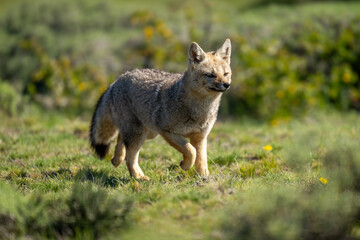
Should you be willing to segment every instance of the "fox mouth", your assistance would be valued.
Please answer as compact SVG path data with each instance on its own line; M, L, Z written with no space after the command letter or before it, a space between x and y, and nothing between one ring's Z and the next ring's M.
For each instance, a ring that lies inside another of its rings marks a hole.
M226 90L227 89L221 90L216 88L210 87L209 89L213 91L220 92L225 92Z

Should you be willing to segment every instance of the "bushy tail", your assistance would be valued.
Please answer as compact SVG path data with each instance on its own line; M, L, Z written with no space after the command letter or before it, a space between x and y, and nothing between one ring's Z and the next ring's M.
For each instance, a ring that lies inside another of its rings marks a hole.
M94 150L96 154L100 159L104 158L107 154L109 150L110 144L114 137L117 133L117 130L109 118L110 112L103 108L107 107L103 103L106 92L104 92L99 99L96 105L94 113L92 119L90 129L90 135L89 133L90 138L91 146Z

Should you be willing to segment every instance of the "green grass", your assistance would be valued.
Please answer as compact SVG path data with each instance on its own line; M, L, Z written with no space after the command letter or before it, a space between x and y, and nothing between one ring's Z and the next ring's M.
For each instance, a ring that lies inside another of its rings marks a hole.
M0 180L15 189L12 193L19 197L21 201L15 204L15 210L26 199L38 196L51 202L69 198L74 185L79 184L84 186L88 183L114 197L121 197L133 201L131 212L131 227L122 233L124 239L150 238L173 239L193 239L216 238L218 229L225 217L224 210L232 207L241 206L237 196L267 189L290 187L299 191L322 185L319 180L319 172L315 170L306 176L291 169L286 162L286 154L303 132L316 128L323 134L342 132L351 135L359 134L360 128L357 116L350 114L343 116L336 114L322 115L299 121L292 121L274 126L247 120L218 122L208 138L208 158L211 177L205 179L197 175L193 168L185 173L178 166L182 156L159 137L154 140L146 142L140 153L140 164L145 173L151 180L147 182L139 182L131 179L124 164L115 169L110 162L110 155L103 161L97 159L91 152L87 138L88 132L89 118L67 117L54 113L43 113L17 118L2 117L0 121ZM11 208L3 205L0 211L12 212ZM265 145L274 146L272 151L262 150ZM4 204L8 201L2 193L0 203ZM317 137L325 137L318 133Z

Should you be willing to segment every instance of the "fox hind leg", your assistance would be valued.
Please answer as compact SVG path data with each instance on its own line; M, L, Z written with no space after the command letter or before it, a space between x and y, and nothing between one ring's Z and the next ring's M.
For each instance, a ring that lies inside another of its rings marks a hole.
M112 157L111 161L114 167L118 167L125 159L126 155L126 149L121 136L119 132L117 139L117 144L115 148L114 156Z
M138 160L140 149L146 139L147 136L145 130L142 126L138 126L135 132L135 128L131 129L133 130L130 134L126 134L124 135L128 137L124 137L124 142L126 149L126 162L130 175L135 178L141 180L148 180L150 179L146 176L145 176L139 165Z

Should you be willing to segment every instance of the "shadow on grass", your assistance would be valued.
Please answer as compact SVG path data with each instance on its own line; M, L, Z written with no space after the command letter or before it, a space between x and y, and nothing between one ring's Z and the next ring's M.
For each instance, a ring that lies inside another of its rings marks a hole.
M73 176L73 174L69 169L65 168L60 168L59 170L53 171L46 171L42 172L42 175L46 178L55 178L59 177L63 178L67 180L71 179Z
M230 165L239 161L255 162L258 161L265 159L266 155L264 153L244 154L233 152L233 153L226 155L218 156L211 160L210 163L211 164L216 164L222 166L230 166Z
M120 185L129 183L130 181L129 179L121 178L116 177L103 170L96 170L89 168L84 168L79 171L74 177L75 180L82 182L91 182L99 185L105 187L116 187Z

